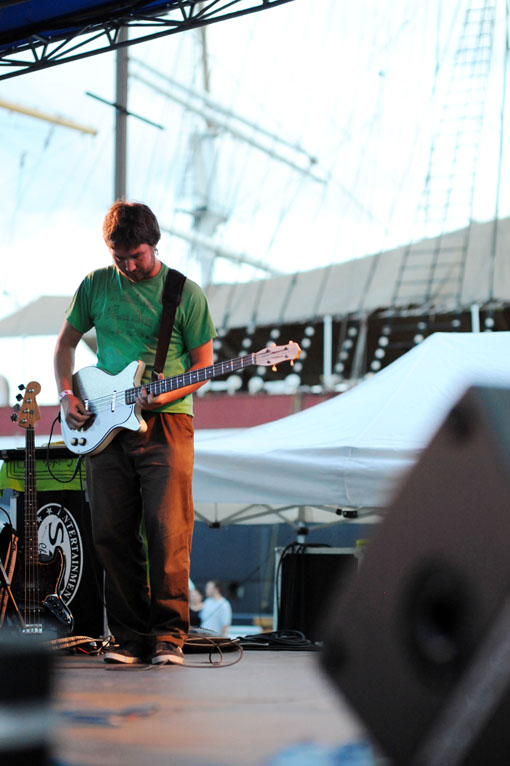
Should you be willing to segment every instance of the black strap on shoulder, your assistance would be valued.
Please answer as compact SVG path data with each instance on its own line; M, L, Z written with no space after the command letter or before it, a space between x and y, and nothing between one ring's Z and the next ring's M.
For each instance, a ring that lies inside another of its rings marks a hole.
M175 319L176 311L181 299L183 289L186 278L181 272L169 268L162 294L161 300L163 307L154 366L153 368L152 379L157 381L158 373L163 372L165 362Z

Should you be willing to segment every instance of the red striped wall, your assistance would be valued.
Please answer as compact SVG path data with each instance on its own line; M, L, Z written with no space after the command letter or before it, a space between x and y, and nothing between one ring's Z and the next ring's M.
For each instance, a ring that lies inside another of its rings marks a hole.
M234 395L215 394L201 398L196 396L194 401L195 413L195 428L204 429L248 427L276 420L312 406L330 398L332 394L320 394L271 395L261 394L254 395L239 393ZM12 407L0 407L0 437L19 435L20 427L11 421ZM40 434L49 434L52 423L58 412L58 406L40 406L41 417L35 428ZM58 422L53 431L55 436L61 433Z

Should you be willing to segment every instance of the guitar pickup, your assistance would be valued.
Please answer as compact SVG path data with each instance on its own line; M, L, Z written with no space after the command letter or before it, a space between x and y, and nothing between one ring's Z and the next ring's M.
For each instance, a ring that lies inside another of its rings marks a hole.
M111 412L114 412L116 407L117 393L117 392L115 389L112 394L111 405Z

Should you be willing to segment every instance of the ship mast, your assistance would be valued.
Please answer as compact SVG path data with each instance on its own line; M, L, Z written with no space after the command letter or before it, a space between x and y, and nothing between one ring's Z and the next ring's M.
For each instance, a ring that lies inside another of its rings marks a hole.
M126 195L127 134L127 121L128 113L127 109L128 91L128 67L129 59L127 46L122 46L116 50L116 68L115 131L115 157L114 180L114 200L125 199ZM128 37L127 27L120 27L118 35L118 42L126 42Z
M213 197L214 190L217 186L215 181L217 169L216 162L215 140L218 134L217 128L211 120L206 119L205 129L201 131L194 131L190 138L190 146L192 154L193 180L193 190L192 229L196 237L190 247L190 255L198 261L201 271L201 283L205 286L212 282L215 259L214 251L200 243L204 238L212 241L219 226L226 221L226 214L220 210ZM205 26L198 29L200 49L200 55L202 74L202 87L205 94L210 95L210 74L207 39L207 30Z

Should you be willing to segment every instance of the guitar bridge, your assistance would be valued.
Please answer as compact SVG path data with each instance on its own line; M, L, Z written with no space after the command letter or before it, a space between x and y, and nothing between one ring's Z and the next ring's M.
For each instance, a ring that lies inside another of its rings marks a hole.
M24 634L42 634L43 630L43 626L42 623L31 623L33 624L29 624L24 628L20 631Z

